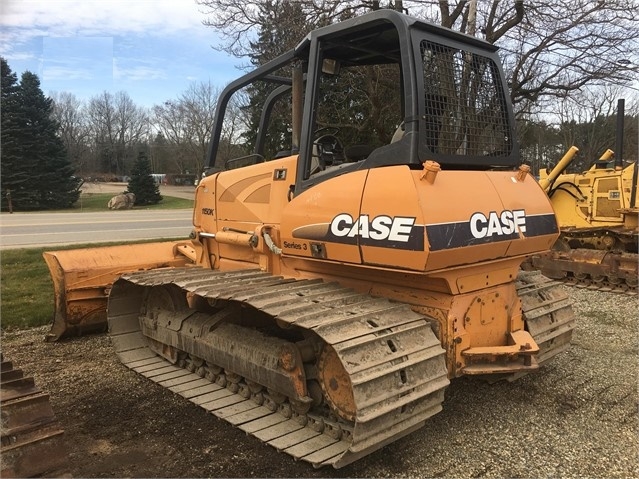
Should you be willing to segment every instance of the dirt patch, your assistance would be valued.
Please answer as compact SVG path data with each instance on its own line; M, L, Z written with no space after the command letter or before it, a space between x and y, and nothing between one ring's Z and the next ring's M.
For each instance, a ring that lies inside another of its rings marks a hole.
M34 377L39 385L50 393L52 405L64 429L70 455L70 470L74 477L479 477L546 476L639 477L637 418L638 299L634 297L571 289L579 322L571 349L557 357L547 367L516 382L491 384L467 378L453 381L446 394L443 411L429 420L424 428L341 470L315 469L278 452L119 364L107 336L87 336L56 343L42 342L48 327L3 334L2 353ZM615 321L598 321L603 314Z

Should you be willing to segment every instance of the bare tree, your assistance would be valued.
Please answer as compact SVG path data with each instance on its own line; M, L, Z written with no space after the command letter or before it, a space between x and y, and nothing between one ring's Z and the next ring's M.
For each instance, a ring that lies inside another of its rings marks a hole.
M209 141L213 127L215 110L220 90L207 81L193 84L175 100L166 102L153 108L155 124L174 152L174 166L180 173L184 173L188 170L196 174L201 172L207 159ZM233 135L235 125L225 125L223 136Z
M580 150L579 157L574 169L579 170L585 169L597 159L608 149L616 150L616 120L618 100L627 95L620 87L609 86L578 92L561 100L555 107L557 117L560 123L561 138L565 149L573 145L577 146ZM635 159L637 154L637 97L626 98L626 104L624 128L624 160Z
M89 132L87 127L86 114L83 102L74 95L67 92L55 92L50 95L54 102L53 115L60 125L59 131L64 144L69 156L77 171L80 175L84 175L87 170L90 146L88 142L89 136Z
M126 92L122 91L118 92L114 95L106 91L99 95L91 98L87 111L90 131L102 169L106 172L123 175L128 171L128 167L137 155L135 147L146 141L149 128L149 119L145 109L134 104Z
M187 125L189 125L189 133L188 145L193 154L195 161L194 167L196 174L201 172L206 161L208 146L213 126L216 105L220 90L212 85L210 81L191 85L180 98L182 108L186 117Z
M116 133L115 132L115 107L110 93L104 92L90 99L87 111L88 123L95 154L95 162L99 170L105 172L114 172L115 164L114 158L115 154Z
M639 71L639 19L636 15L638 4L633 0L609 0L607 1L582 1L532 2L526 4L526 14L520 25L500 41L507 61L510 66L511 96L519 111L528 111L534 103L538 108L586 87L606 85L626 85L635 80Z
M502 47L502 55L511 88L511 97L517 112L524 114L584 87L606 83L626 85L635 80L639 71L639 18L636 14L639 8L638 0L559 0L551 2L540 0L493 0L477 3L475 26L479 36ZM469 32L470 1L464 0L455 1L437 0L371 1L297 0L306 15L308 28L314 28L380 8L394 8L463 32ZM245 56L251 53L251 42L261 26L260 8L276 6L286 0L196 0L208 16L204 23L221 32L227 40L219 48L238 56ZM281 23L279 28L285 29L290 27Z
M153 106L154 125L158 128L162 138L166 140L158 146L170 150L173 168L178 173L182 173L188 168L189 160L187 157L188 151L186 145L189 133L186 119L179 101L167 101L160 105Z
M138 147L147 140L149 128L149 116L146 110L142 107L136 105L126 92L120 91L114 95L116 129L116 134L117 144L123 163L118 165L121 169L118 171L128 171L124 164L124 158L129 159L131 163L138 155L138 151L132 151L133 147Z

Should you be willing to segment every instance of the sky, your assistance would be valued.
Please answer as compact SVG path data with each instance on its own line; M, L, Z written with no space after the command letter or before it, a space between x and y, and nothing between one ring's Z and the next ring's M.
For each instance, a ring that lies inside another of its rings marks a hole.
M194 0L0 0L0 56L4 57L18 78L27 70L38 75L44 93L49 96L54 92L68 92L85 101L105 91L111 92L126 91L137 106L150 107L178 97L194 83L209 82L220 89L242 73L238 68L244 62L212 47L220 42L215 30L202 24L206 17Z

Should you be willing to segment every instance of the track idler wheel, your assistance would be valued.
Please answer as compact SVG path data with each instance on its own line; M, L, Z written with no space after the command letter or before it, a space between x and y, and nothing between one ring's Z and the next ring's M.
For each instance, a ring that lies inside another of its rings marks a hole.
M320 354L318 369L319 382L324 393L326 400L337 415L349 421L354 421L356 414L356 408L350 376L345 369L335 350L330 345L324 345Z

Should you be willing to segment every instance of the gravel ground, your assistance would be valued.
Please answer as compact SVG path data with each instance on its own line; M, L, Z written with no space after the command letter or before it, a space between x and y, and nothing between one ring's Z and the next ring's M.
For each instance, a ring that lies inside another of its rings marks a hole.
M53 344L41 341L48 327L2 334L3 354L35 378L39 385L50 392L53 406L64 428L70 454L70 469L73 477L513 477L639 477L638 416L638 297L568 288L578 320L572 347L538 372L513 383L488 384L468 377L453 381L448 389L442 412L429 420L426 427L345 468L317 470L278 452L120 365L106 336L88 336Z

